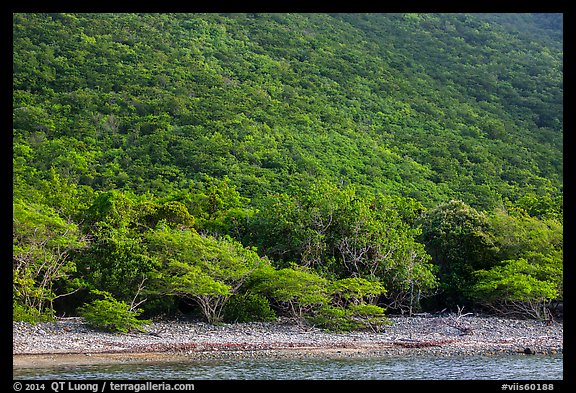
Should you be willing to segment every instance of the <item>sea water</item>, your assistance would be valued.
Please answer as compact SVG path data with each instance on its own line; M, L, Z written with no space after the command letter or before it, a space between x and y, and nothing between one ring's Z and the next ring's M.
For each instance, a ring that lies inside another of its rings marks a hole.
M329 359L257 359L197 360L133 364L86 365L73 367L67 366L48 368L13 368L13 379L54 380L74 379L79 380L101 379L110 380L315 380L498 380L563 380L563 356L515 355L499 355L497 356L460 356L438 357L427 356Z

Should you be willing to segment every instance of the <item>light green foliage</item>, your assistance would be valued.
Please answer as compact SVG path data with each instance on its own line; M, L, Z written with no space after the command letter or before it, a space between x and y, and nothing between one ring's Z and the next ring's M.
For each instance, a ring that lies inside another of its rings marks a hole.
M549 272L543 271L544 267L521 258L516 260L507 260L489 270L479 270L474 273L477 279L476 283L471 289L471 296L480 303L494 308L502 314L514 314L542 319L548 318L546 307L550 300L558 298L559 294L557 281L545 278L554 276Z
M360 304L351 305L349 308L352 313L353 318L359 326L359 327L364 329L369 328L374 331L379 332L382 328L391 323L385 315L385 309L376 305L360 303Z
M555 283L557 290L561 297L563 282L563 225L554 219L541 219L524 215L509 214L501 210L496 210L489 219L491 231L494 235L494 243L498 250L497 255L499 260L524 259L538 268L532 274L539 279L543 279Z
M380 282L367 280L362 278L349 278L333 281L328 286L328 290L331 296L331 300L329 304L323 306L316 310L309 318L313 323L328 330L341 331L347 331L359 329L369 329L378 331L389 322L385 315L383 308L376 305L379 297L386 292L385 288Z
M328 280L320 276L309 269L293 265L290 267L276 270L271 267L259 270L255 272L256 290L264 294L270 298L284 311L298 321L303 321L304 315L328 303L330 299L327 288Z
M496 210L489 218L490 227L494 234L494 243L497 249L496 256L502 261L490 269L474 271L477 282L470 290L470 295L474 300L497 310L502 313L511 313L543 319L549 317L545 307L551 300L563 299L563 242L562 225L554 219L540 219L513 209L511 214L503 210Z
M237 242L229 238L216 238L199 235L195 230L187 230L181 231L166 229L158 229L147 234L148 250L163 264L154 274L154 282L150 292L162 295L176 296L195 301L201 308L203 314L208 321L212 323L222 321L222 310L229 298L237 292L250 274L263 262L254 251L245 248Z
M342 307L330 305L323 306L307 317L307 319L317 326L330 331L343 332L347 332L355 330L363 330L368 329L378 333L383 328L391 322L388 319L385 315L385 310L379 306L362 303L346 307Z
M190 207L191 214L198 218L198 226L201 230L216 234L225 235L229 235L238 238L242 236L246 231L247 224L254 214L254 208L250 206L251 202L249 198L243 197L231 183L226 175L222 181L208 177L203 178L205 183L200 184L198 189L193 191L190 195L188 203Z
M381 282L367 280L362 278L354 277L356 278L348 278L337 280L331 283L328 288L329 292L334 296L334 303L343 306L350 304L354 305L366 302L370 304L375 304L380 296L381 295L387 292Z
M42 312L38 311L38 309L27 306L20 303L16 300L13 301L12 317L13 321L27 322L31 324L35 324L39 322L52 321L54 317L53 310L45 310Z
M103 296L105 299L97 299L80 307L78 311L88 324L96 328L114 332L121 332L126 333L132 330L142 330L142 326L150 323L150 321L137 319L143 310L139 309L134 310L125 302L116 300L107 292L94 290L93 293Z
M558 221L554 219L542 219L512 210L511 212L500 209L493 212L489 218L490 231L494 234L494 242L498 250L497 255L502 259L511 259L520 257L530 253L538 253L546 255L554 255L563 250L563 225Z
M542 219L553 220L563 222L563 199L562 195L554 196L548 195L548 194L540 196L533 193L528 194L523 196L514 203L514 207L522 209L530 216Z
M51 208L42 204L26 202L22 200L14 200L13 205L13 299L24 310L29 308L37 311L29 311L41 315L46 311L49 315L53 310L53 304L54 300L75 291L78 287L78 283L73 280L66 281L76 270L76 264L68 258L70 253L74 250L85 247L86 243L76 225L65 221ZM63 283L57 294L55 288L59 282Z
M418 19L392 14L233 14L26 14L13 14L13 115L17 176L36 184L51 167L70 182L103 191L121 189L165 195L200 181L207 175L221 180L226 175L245 197L261 196L263 190L280 192L301 179L325 178L374 190L416 198L429 207L453 197L485 210L497 206L502 196L512 199L525 191L560 190L562 182L562 16L556 13L545 28L539 24L540 14L421 14Z

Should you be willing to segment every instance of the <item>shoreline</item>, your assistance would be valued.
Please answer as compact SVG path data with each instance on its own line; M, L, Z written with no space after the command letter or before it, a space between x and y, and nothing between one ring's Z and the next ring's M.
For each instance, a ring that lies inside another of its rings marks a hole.
M451 356L517 354L522 356L563 354L563 325L560 321L547 324L541 321L507 319L494 317L468 316L460 318L453 316L389 316L392 323L380 332L367 331L344 333L333 333L298 325L282 319L272 322L259 322L212 325L202 322L180 321L154 322L146 327L144 332L120 334L108 333L92 329L79 318L62 319L33 325L13 321L13 368L60 367L82 365L189 361L262 358L360 358L386 356Z

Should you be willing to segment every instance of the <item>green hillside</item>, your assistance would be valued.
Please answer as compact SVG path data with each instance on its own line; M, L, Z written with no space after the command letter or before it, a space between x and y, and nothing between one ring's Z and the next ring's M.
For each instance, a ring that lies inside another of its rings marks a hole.
M409 195L429 205L450 198L458 198L477 207L492 207L503 197L516 198L527 191L555 193L562 187L562 37L550 37L529 15L502 21L502 16L446 15L314 15L157 15L91 14L86 15L14 15L14 139L19 150L33 149L32 157L26 162L43 176L51 166L77 184L86 184L98 190L116 188L165 193L184 187L204 174L219 178L226 174L246 197L285 189L287 185L307 177L320 177L398 195ZM527 32L509 30L515 22Z
M149 233L161 219L218 239L224 234L270 258L278 269L294 262L326 277L378 277L389 289L393 285L385 279L390 270L351 269L343 249L353 227L373 220L372 231L364 237L379 245L393 241L383 235L393 227L400 242L436 267L429 270L447 287L437 293L471 298L446 277L439 256L431 251L434 237L421 222L453 201L461 201L468 210L491 217L489 233L495 235L497 211L523 210L526 220L553 220L561 226L563 174L563 27L562 14L85 14L13 14L13 179L14 183L16 255L30 255L35 239L30 232L30 221L43 222L47 233L59 239L75 231L83 246L65 241L73 268L61 277L78 279L79 287L110 291L118 298L130 299L135 293L114 293L114 285L88 275L87 259L108 261L103 241L120 241L126 252L135 253L150 266L169 262L155 259ZM506 253L502 244L469 269L487 271L499 261L526 258L523 253ZM70 280L54 278L53 294L67 291ZM24 266L33 261L15 263L15 276L25 281ZM104 232L103 226L125 231L121 233Z

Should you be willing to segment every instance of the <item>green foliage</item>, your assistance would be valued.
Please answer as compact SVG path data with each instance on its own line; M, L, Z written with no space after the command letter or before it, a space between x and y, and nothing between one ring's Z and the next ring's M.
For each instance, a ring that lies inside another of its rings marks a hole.
M96 328L114 332L121 332L126 333L132 330L142 330L142 326L147 324L151 321L136 319L141 314L142 310L138 309L134 310L125 302L114 299L109 293L102 291L92 291L98 295L102 295L105 299L97 299L88 304L86 304L79 308L79 313L86 321L90 325Z
M550 300L558 298L559 294L557 281L547 278L552 276L545 266L529 262L525 259L502 261L500 265L487 270L479 270L475 272L477 283L470 288L471 296L481 304L491 307L504 314L515 314L532 317L539 319L545 319L549 316L546 307Z
M336 306L329 305L325 305L321 307L314 313L308 317L308 320L316 326L330 331L341 332L347 332L355 330L359 328L360 324L353 320L351 310Z
M91 224L94 226L101 222L106 223L106 226L117 228L127 227L133 221L136 214L134 207L135 202L133 197L125 193L113 190L99 194L86 213L88 220L87 224Z
M453 200L441 204L425 213L422 218L422 233L420 237L432 257L432 261L438 268L438 277L443 291L444 305L452 307L458 304L462 305L466 300L464 290L475 281L472 275L474 271L482 268L489 267L495 263L494 249L492 236L489 230L487 217L484 213L480 212L461 201Z
M194 225L194 219L189 213L187 208L182 202L176 201L161 202L116 191L109 191L98 196L87 211L92 240L91 247L77 256L78 268L89 287L107 291L119 300L130 301L148 282L150 274L159 267L159 262L149 253L144 234L157 226L171 228L188 228Z
M50 168L68 182L102 191L121 189L165 195L204 181L205 176L228 180L246 197L261 196L263 190L280 192L301 179L323 178L396 195L410 196L430 207L446 199L460 199L477 208L488 209L498 205L502 196L514 199L526 191L562 190L563 60L561 24L542 24L539 14L422 14L416 16L389 14L263 14L256 17L240 14L26 14L13 14L13 116L17 175L36 185Z
M42 313L35 308L31 308L21 304L14 301L13 303L12 320L14 321L27 322L33 324L41 322L53 321L54 317L52 310L44 310Z
M91 288L103 290L111 293L115 298L129 302L134 296L141 285L145 283L150 272L157 267L158 263L149 255L145 245L140 237L132 233L125 228L116 228L103 226L95 232L91 247L77 256L77 263L79 271L85 279L87 284Z
M190 210L194 217L198 217L198 226L201 230L216 234L238 237L242 236L246 231L246 226L250 219L254 214L254 208L250 206L251 199L241 196L236 187L230 184L230 181L226 175L222 181L213 178L205 177L204 182L190 195L189 200Z
M362 278L355 277L337 280L330 284L328 290L332 293L335 298L334 302L339 305L344 306L348 304L352 304L355 305L366 301L370 304L373 304L377 302L379 296L387 292L386 290L380 282L369 281Z
M349 278L333 281L328 286L328 290L332 298L329 304L324 305L311 314L308 318L311 322L320 327L334 331L348 331L362 329L370 329L374 331L378 331L389 322L385 315L383 308L376 305L379 296L386 292L384 286L379 282L370 281L360 278Z
M409 198L386 197L381 195L376 197L360 195L353 187L342 187L323 181L319 181L306 190L302 190L292 196L285 194L276 195L264 202L261 211L255 215L252 221L253 233L259 241L258 245L260 250L278 261L298 260L300 265L312 267L326 275L342 277L378 278L388 290L386 301L391 308L402 309L416 306L413 294L418 292L422 298L434 292L437 285L432 266L422 244L415 241L421 230L415 226L416 218L423 209L422 205Z
M384 326L391 323L385 315L385 309L376 305L360 303L360 304L351 305L349 308L355 321L359 324L359 328L364 329L370 328L371 330L379 332Z
M529 216L526 212L513 209L511 214L504 210L496 210L489 218L490 229L494 234L494 243L497 249L496 255L501 261L491 269L474 271L477 282L470 289L470 297L479 303L503 313L510 313L542 319L549 317L545 306L552 300L561 300L563 296L563 240L562 225L554 219L543 219Z
M223 320L226 322L243 322L266 321L272 321L276 319L276 314L271 307L267 298L260 294L247 292L247 293L233 295L224 307L223 312Z
M228 300L238 303L248 319L250 304L266 315L263 294L279 310L297 317L330 315L352 328L367 306L384 306L390 311L411 313L422 307L442 307L481 302L469 289L494 281L505 265L526 284L536 280L553 284L556 298L562 299L563 158L563 35L562 14L102 14L14 13L13 18L13 299L18 315L51 315L59 301L71 310L86 300L82 287L109 292L117 301L132 302L145 295L158 305L176 298L196 301L210 321L218 321ZM516 261L524 260L535 269L525 271Z
M324 305L306 318L316 326L330 331L343 332L348 332L356 330L364 330L368 329L378 333L387 325L391 323L385 315L384 309L378 306L363 303L344 307L329 305Z
M195 301L200 306L201 310L207 321L213 323L221 321L223 308L231 296L238 292L240 288L249 275L263 262L254 251L245 248L239 243L229 238L216 238L199 235L195 230L187 230L181 231L166 229L159 229L147 234L148 249L162 264L160 268L153 273L153 286L149 291L156 294L174 296Z
M542 219L556 220L562 222L563 220L563 199L561 195L553 197L549 195L545 195L539 196L533 193L531 193L521 197L514 203L514 207L522 209L530 216Z
M554 219L541 219L524 214L519 214L513 210L510 212L501 209L497 209L492 213L488 219L490 231L493 233L493 239L497 252L496 254L499 260L514 259L539 254L545 256L550 256L557 259L561 265L563 246L563 227L562 223Z
M152 203L148 201L144 201L136 207L139 211L137 221L142 223L143 227L152 229L159 225L159 224L166 225L172 228L179 228L181 229L194 227L195 223L195 219L190 214L187 208L182 202L176 201L169 201L162 204L156 203Z
M53 303L55 299L74 292L79 284L73 280L66 282L76 269L75 263L68 259L70 253L87 245L76 225L65 221L51 208L43 204L31 203L19 199L13 201L13 300L21 306L25 313L30 313L32 309L36 310L38 316L53 312ZM55 292L56 287L59 282L65 282L60 293Z
M328 303L329 299L327 288L328 281L309 269L293 265L292 267L276 270L272 268L256 270L254 279L257 283L254 286L257 291L272 299L279 308L297 321L303 321L305 315L322 306Z

